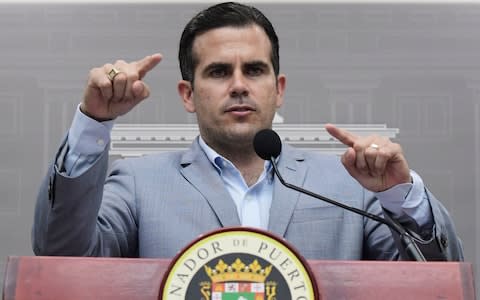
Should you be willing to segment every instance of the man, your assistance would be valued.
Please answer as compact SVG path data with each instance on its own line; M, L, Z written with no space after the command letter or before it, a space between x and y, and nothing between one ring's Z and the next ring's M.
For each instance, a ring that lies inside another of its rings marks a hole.
M271 128L275 110L282 105L286 82L286 76L279 73L278 38L269 20L257 9L236 3L222 3L201 12L186 25L180 41L179 60L183 79L178 84L178 91L186 111L197 115L200 134L188 150L116 161L106 180L109 135L115 118L126 113L149 96L149 88L141 79L162 60L158 53L134 62L119 61L91 70L83 100L80 104L67 137L56 156L39 192L32 235L34 253L41 255L77 255L143 257L172 257L198 235L226 226L249 226L268 230L288 240L308 259L405 259L397 246L395 237L386 226L285 188L273 175L271 166L256 155L252 145L253 137L260 129ZM336 157L304 152L285 145L278 159L278 167L287 181L377 215L386 215L395 219L424 239L419 245L428 259L463 259L462 247L446 210L424 186L420 177L410 169L399 145L379 136L359 137L328 124L326 131L349 147L340 160Z

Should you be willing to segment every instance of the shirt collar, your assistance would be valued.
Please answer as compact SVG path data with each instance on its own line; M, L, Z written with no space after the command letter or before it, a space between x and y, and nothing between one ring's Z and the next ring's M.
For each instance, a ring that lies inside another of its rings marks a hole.
M220 174L222 174L222 169L224 169L225 168L227 164L229 164L235 168L236 168L230 161L219 154L213 149L209 146L206 143L200 135L199 138L199 145L206 155L211 163L212 163L219 173ZM265 172L270 175L272 176L268 176L269 180L269 181L273 180L273 168L270 161L265 161L264 168L264 172ZM278 157L277 160L278 162Z
M201 148L204 152L209 160L215 167L220 174L223 167L222 160L226 160L221 156L217 152L207 145L201 136L199 136L199 144Z

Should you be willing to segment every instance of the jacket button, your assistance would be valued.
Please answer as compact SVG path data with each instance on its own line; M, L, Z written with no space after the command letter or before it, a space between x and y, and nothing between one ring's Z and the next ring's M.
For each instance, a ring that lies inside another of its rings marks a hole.
M51 201L53 198L53 191L54 187L53 186L53 179L51 176L49 181L48 188L48 199Z
M441 235L440 241L442 246L445 248L449 247L448 246L448 242L447 238L443 235Z

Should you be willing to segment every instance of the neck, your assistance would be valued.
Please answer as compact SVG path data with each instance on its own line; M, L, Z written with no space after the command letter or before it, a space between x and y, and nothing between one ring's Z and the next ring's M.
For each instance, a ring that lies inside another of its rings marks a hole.
M255 152L252 144L244 145L240 145L238 144L234 145L228 144L230 145L208 145L213 149L220 155L227 159L239 170L248 186L255 184L262 173L264 168L264 160L259 157Z
M261 160L254 159L256 160L249 163L244 164L240 164L232 161L233 164L238 168L242 175L247 185L250 186L254 185L258 180L262 173L264 169L264 160L260 159Z

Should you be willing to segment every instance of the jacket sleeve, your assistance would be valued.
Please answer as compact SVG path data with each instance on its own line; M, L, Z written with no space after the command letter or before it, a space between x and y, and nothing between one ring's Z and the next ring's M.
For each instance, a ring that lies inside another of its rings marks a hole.
M121 167L112 170L112 174L105 180L108 167L108 147L86 172L76 177L70 177L61 172L59 163L52 163L40 187L36 203L32 233L32 245L34 253L38 255L87 256L137 256L137 231L135 217L134 192L134 179ZM59 161L65 147L65 143L58 153L55 161Z
M448 260L449 261L463 261L464 259L462 242L457 235L453 221L445 207L438 201L432 193L425 188L425 195L429 202L431 211L433 218L433 223L428 224L421 227L416 223L414 219L406 215L400 219L395 220L399 223L418 241L416 243L422 253L428 261ZM397 246L400 250L402 259L408 259L399 238L397 232L392 232ZM383 210L387 218L393 219L390 213L386 210Z

